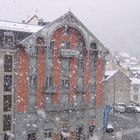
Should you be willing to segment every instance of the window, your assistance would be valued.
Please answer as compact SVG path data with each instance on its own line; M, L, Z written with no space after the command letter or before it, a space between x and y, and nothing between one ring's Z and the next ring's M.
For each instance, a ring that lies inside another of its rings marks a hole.
M37 76L35 75L30 75L30 83L32 86L36 86L37 84Z
M76 130L76 140L80 140L80 138L82 135L82 127L78 127Z
M82 72L84 72L84 60L79 60L78 63L78 69Z
M8 92L12 90L12 75L4 75L4 91Z
M11 115L4 115L3 118L3 131L10 131L11 129L11 117L12 119Z
M138 85L134 85L133 88L134 92L138 92L139 88Z
M91 49L97 49L97 46L95 42L94 42L90 44Z
M44 138L52 138L53 134L52 132L45 132L44 134Z
M133 98L134 96L134 101L138 101L138 95L134 95Z
M62 79L62 88L66 88L69 89L70 85L70 83L69 78L66 78Z
M2 100L4 100L4 104L3 109L5 111L11 111L12 101L12 96L10 95L4 95L4 99Z
M29 97L29 104L28 102L29 106L29 112L35 112L36 110L36 95L32 94L30 94Z
M95 126L93 125L94 126L89 126L89 135L92 136L93 136L93 131L94 133Z
M78 90L80 91L84 91L84 77L79 76L78 81Z
M64 26L64 34L70 35L71 33L70 28L68 26Z
M9 135L5 134L4 135L4 140L9 140Z
M28 133L28 139L26 140L36 140L36 133Z
M4 58L4 72L12 72L12 56L10 55L5 55Z
M70 47L70 41L64 41L61 43L61 47L64 49L69 49Z
M61 60L62 64L62 73L66 74L65 73L67 74L67 72L70 72L70 60L65 58L66 59L63 59Z
M14 35L11 33L5 33L4 37L4 41L5 45L14 45Z
M48 73L52 73L53 71L53 59L49 58L47 60L47 64L46 68Z
M36 44L39 45L44 45L45 43L44 39L42 38L44 37L38 37L36 41Z
M48 76L47 78L46 85L47 90L48 88L53 86L53 77L52 76Z

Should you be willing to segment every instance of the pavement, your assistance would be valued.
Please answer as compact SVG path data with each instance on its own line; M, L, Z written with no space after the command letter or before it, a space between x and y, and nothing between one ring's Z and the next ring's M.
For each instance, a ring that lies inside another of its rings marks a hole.
M114 132L110 134L105 133L104 135L104 139L102 140L140 140L140 114L136 113L115 113L110 115L109 122L113 125L114 129Z

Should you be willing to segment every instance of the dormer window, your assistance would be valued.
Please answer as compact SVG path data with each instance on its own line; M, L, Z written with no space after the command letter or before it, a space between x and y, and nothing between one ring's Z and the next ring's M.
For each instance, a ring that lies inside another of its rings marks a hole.
M90 44L90 48L94 50L98 49L97 48L97 46L95 42L94 42Z
M4 35L4 44L7 45L14 45L14 34L10 32L5 32Z
M64 26L64 34L69 35L70 35L71 31L70 33L70 28L68 26Z

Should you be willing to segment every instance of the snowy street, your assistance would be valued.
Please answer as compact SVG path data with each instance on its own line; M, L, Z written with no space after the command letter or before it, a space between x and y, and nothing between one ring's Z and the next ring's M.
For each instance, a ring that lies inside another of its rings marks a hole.
M140 118L140 114L132 113L116 113L110 116L110 121L114 128L114 132L110 134L105 134L104 139L105 140L140 140L140 124L139 122Z

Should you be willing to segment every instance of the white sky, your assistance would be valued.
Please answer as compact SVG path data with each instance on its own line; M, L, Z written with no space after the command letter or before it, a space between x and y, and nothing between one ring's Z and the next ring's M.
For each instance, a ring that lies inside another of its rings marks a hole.
M140 48L140 0L0 0L0 20L17 21L27 20L35 14L42 18L46 21L52 21L66 13L70 9L91 31L106 47L112 50L117 50L130 53L131 55L135 55L139 56Z

